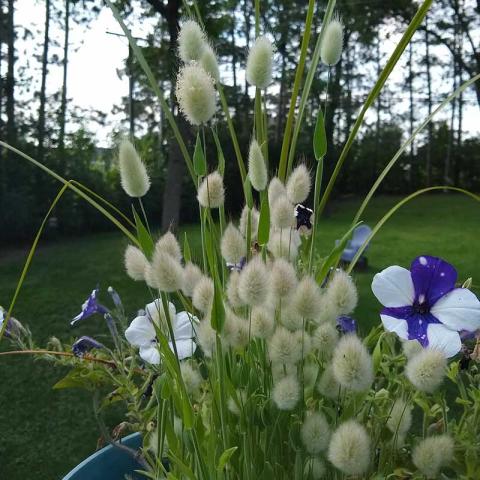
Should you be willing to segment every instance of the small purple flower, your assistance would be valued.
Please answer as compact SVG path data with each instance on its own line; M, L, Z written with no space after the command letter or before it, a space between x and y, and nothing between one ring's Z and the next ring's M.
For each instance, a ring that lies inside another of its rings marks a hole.
M83 336L76 340L72 346L72 351L74 355L78 357L82 357L89 351L93 349L101 349L105 346L91 337L87 336Z
M376 297L385 306L380 315L385 329L394 332L401 338L407 340L415 339L424 347L436 348L442 350L447 358L453 356L461 350L462 343L459 333L463 330L470 332L480 329L480 302L472 292L465 288L455 288L457 273L454 267L440 258L423 255L413 260L410 271L399 266L392 266L375 275L372 284L372 290Z
M356 333L357 329L357 324L356 320L351 317L347 316L339 316L337 319L337 328L340 332L344 334L351 333Z
M95 288L82 306L82 310L77 316L73 318L71 322L71 326L73 326L80 321L85 319L97 313L103 315L109 312L109 310L97 301L97 297L99 290L98 288Z
M19 321L12 317L9 317L4 333L7 338L14 338L19 336L24 331L23 327ZM3 327L3 324L8 313L0 306L0 332Z
M243 268L246 263L246 257L242 257L238 263L234 263L226 262L226 265L230 272L231 271L236 271L240 272Z

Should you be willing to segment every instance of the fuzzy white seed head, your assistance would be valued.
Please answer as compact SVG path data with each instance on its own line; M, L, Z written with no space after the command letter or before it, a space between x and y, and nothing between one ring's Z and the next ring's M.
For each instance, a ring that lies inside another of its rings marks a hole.
M310 192L311 184L311 180L309 172L307 168L304 164L300 164L293 170L287 182L286 187L288 199L294 204L302 203L306 200Z
M186 388L187 393L191 394L195 394L198 390L202 382L202 377L198 369L192 366L191 362L181 362L180 365L181 374Z
M196 338L202 350L206 357L210 358L212 357L216 347L216 334L215 330L211 327L210 318L206 316L199 324L196 328Z
M190 64L182 67L179 72L177 79L175 94L181 111L189 123L196 126L208 122L216 112L216 96L213 79L200 65L194 64Z
M147 285L151 288L155 289L157 288L156 283L155 277L153 273L153 269L151 264L147 262L145 269L144 276L145 274L145 281Z
M249 326L246 320L236 315L231 311L227 310L226 312L225 321L222 332L222 339L226 345L235 349L242 349L248 344L249 338Z
M299 233L295 230L289 229L277 230L271 229L269 241L267 247L271 254L277 259L282 258L293 261L298 256L298 245L296 241L296 235Z
M401 398L396 400L391 408L389 413L389 417L387 421L387 427L391 432L399 437L405 435L411 427L412 422L412 418L411 407Z
M239 229L242 234L246 239L247 233L248 217L248 213L250 209L251 236L251 240L255 240L257 237L259 218L259 212L255 208L249 209L246 204L242 211L239 224Z
M288 301L297 286L298 282L295 269L291 263L282 258L278 258L273 261L270 276L270 292L275 303L281 301L284 306Z
M220 82L220 75L218 63L216 54L213 48L209 44L205 44L203 51L200 57L200 64L203 68L216 82Z
M367 432L363 426L354 420L348 420L339 426L332 436L328 452L328 459L339 470L348 475L360 475L365 473L369 467L370 459L370 439Z
M183 293L188 297L192 297L194 289L197 283L202 277L202 273L199 267L191 262L187 262L184 269L184 282L182 288Z
M242 258L246 256L246 242L244 238L238 229L230 222L223 234L221 242L221 252L224 259L227 262L235 264L239 263Z
M278 198L281 196L286 195L286 189L284 185L278 177L273 177L270 182L269 184L268 191L268 196L269 204L272 205L276 200Z
M446 373L447 361L443 353L439 350L427 348L410 358L406 366L406 375L410 382L419 390L424 392L431 393L439 387L443 380Z
M290 229L295 223L295 211L294 207L287 197L282 195L277 198L270 206L270 217L272 226L276 227L280 229Z
M454 441L448 434L429 437L421 441L415 448L412 455L412 459L415 466L428 478L437 478L441 468L448 465L453 458L454 450Z
M182 254L180 246L176 238L171 231L169 231L160 237L155 246L155 250L159 252L164 252L170 255L180 263L182 259Z
M304 470L305 479L306 478L313 480L319 480L325 477L326 469L325 464L321 457L310 457L306 462Z
M358 302L358 295L356 287L351 277L343 270L337 270L329 283L327 290L327 298L337 309L338 313L341 315L348 315L354 310Z
M272 43L265 36L259 36L256 40L249 52L247 60L246 71L246 77L248 82L258 88L263 89L267 87L271 83L272 79L273 49Z
M322 297L321 299L322 294L319 286L313 277L306 276L300 281L294 294L292 306L298 313L302 317L306 319L313 319L317 318L321 309Z
M254 306L263 304L267 298L269 279L266 267L260 256L255 256L243 269L240 274L239 286L239 296L245 303L251 306Z
M316 386L317 391L322 395L328 398L333 400L338 399L341 386L336 379L333 373L333 369L330 364L324 371L321 376Z
M408 360L409 359L411 358L418 353L420 353L423 349L422 345L416 340L407 340L402 342L402 348L404 353Z
M173 292L181 289L183 285L184 273L182 266L177 260L167 253L155 251L152 260L152 270L151 274L155 287L164 292Z
M128 140L124 140L120 143L119 150L119 165L121 180L121 185L124 190L130 197L137 198L143 197L148 191L150 187L150 179L145 166L140 157L136 151L134 146Z
M339 334L335 326L331 323L322 323L314 332L312 338L312 342L313 346L318 352L320 358L324 360L330 359L337 344L339 339Z
M343 23L337 18L331 21L326 27L320 53L322 62L328 66L332 66L339 62L342 53L343 45Z
M244 306L245 302L240 298L239 291L240 273L236 271L231 271L227 286L227 296L229 303L232 308L238 308Z
M322 294L321 301L321 307L318 316L313 319L318 325L323 325L321 324L328 323L335 324L337 319L340 314L335 304L331 302L329 298L326 294Z
M334 351L332 362L333 373L336 379L341 385L344 388L358 392L367 390L371 386L374 376L372 359L367 350L361 341L356 335L348 334L341 338Z
M125 267L128 275L134 280L139 281L145 280L145 271L148 265L148 261L142 251L135 246L129 245L125 251L124 258Z
M275 320L274 312L264 307L253 307L251 314L251 332L254 337L261 338L265 339L270 338L273 332L275 324L274 320Z
M279 409L287 411L294 409L300 398L300 385L295 375L288 375L278 381L274 386L272 393L273 400Z
M330 429L326 418L324 414L320 412L314 412L307 415L301 428L301 440L308 453L313 454L317 454L323 451L328 447L330 436Z
M294 309L290 307L282 305L280 317L280 323L288 329L288 330L293 331L303 329L304 325L304 320L300 314Z
M212 279L206 276L202 276L197 283L194 288L192 298L192 302L194 307L205 314L209 313L212 306L214 295L214 284Z
M250 145L248 159L248 174L252 187L257 191L263 191L266 187L268 179L267 176L267 170L263 154L260 146L257 141L258 140L253 139Z
M205 33L195 20L188 20L183 23L178 35L178 52L180 57L183 62L188 63L192 61L199 61L207 44Z
M197 199L202 207L209 208L220 208L224 203L225 191L222 177L216 170L204 178L198 189Z
M301 332L292 332L282 327L278 327L268 343L268 351L270 360L275 364L290 365L296 364L302 357L302 353L301 344L299 346L299 340L301 343L301 338L297 338L301 335Z
M271 365L272 377L275 384L280 380L288 376L296 375L297 371L297 366L291 364L285 365L287 364L278 364L276 363Z

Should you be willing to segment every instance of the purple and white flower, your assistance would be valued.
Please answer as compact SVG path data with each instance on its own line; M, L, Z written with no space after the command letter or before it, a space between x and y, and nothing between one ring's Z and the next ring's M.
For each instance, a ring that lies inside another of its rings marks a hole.
M71 326L73 326L80 321L85 319L97 313L104 315L110 311L98 302L97 298L99 290L98 288L95 288L85 302L83 303L81 312L71 320Z
M101 349L105 346L91 337L87 336L82 336L73 343L72 347L72 351L74 355L81 358L89 351L93 349Z
M357 324L356 320L349 316L343 315L338 317L336 321L337 325L337 330L343 334L352 333L356 333L357 331Z
M372 291L385 308L380 312L381 320L386 330L394 332L401 338L407 340L416 340L424 347L441 349L448 358L460 352L462 344L459 332L463 330L470 332L480 329L480 300L467 288L456 288L457 273L454 267L440 258L424 255L413 260L410 271L399 266L391 266L375 275L372 284Z
M166 321L165 314L161 300L158 299L146 306L144 315L140 315L135 318L125 332L125 336L129 343L134 346L139 347L139 354L142 359L148 363L155 365L160 364L160 354L157 341L154 323L164 330ZM197 347L194 341L195 335L195 324L199 323L196 317L184 311L177 313L174 305L169 302L169 317L171 321L177 351L179 360L191 357L194 353ZM168 342L172 351L174 351L172 340Z

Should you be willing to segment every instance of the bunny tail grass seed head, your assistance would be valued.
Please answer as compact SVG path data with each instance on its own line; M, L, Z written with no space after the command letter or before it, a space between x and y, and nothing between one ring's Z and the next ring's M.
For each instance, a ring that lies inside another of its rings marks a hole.
M269 338L272 334L274 329L275 324L274 319L274 312L264 307L253 307L251 314L251 332L254 337L265 339Z
M246 242L244 238L238 229L231 223L229 223L223 234L221 241L221 252L223 257L226 262L236 264L240 262L246 255Z
M203 275L199 267L191 262L187 262L184 269L184 280L182 288L183 293L188 297L192 297L194 289L198 281L201 279Z
M397 435L402 436L406 434L410 428L412 423L412 417L411 408L403 399L399 398L394 403L389 413L389 417L387 421L387 427L392 433Z
M259 218L259 213L257 209L253 208L250 210L246 204L242 211L240 219L239 226L240 231L245 238L247 235L248 213L250 211L251 235L251 239L255 240L257 237Z
M197 368L193 367L191 362L181 362L180 365L181 374L186 388L187 393L191 394L195 394L198 390L202 382L202 378Z
M292 307L296 309L300 316L306 319L315 319L319 314L321 307L321 291L319 286L313 277L307 276L300 281L294 294Z
M265 264L259 256L255 256L243 269L240 274L239 286L239 296L245 303L251 306L260 305L264 303L267 297L269 280L267 270Z
M270 279L270 291L275 303L277 303L281 300L283 304L287 303L291 295L297 286L298 282L294 266L283 258L278 258L274 260L271 268Z
M182 259L182 255L180 246L176 238L170 230L160 237L155 246L155 251L164 252L170 255L180 263Z
M181 111L189 123L196 126L208 122L216 112L216 96L213 79L200 65L194 64L182 66L179 72L176 85L176 97Z
M280 323L288 329L288 330L293 331L303 329L304 325L304 319L299 315L297 311L289 306L287 306L288 304L283 305L283 300L282 302L282 306L280 314Z
M412 458L414 465L428 478L438 478L441 468L448 465L452 461L454 453L454 441L448 434L429 437L423 440L417 445L413 451Z
M181 60L186 63L193 61L199 61L207 45L206 35L198 23L193 20L187 20L182 25L178 35L178 52Z
M402 342L402 348L403 352L407 358L408 359L412 358L415 355L421 352L423 349L422 345L416 340L406 340Z
M258 140L253 139L250 145L248 159L248 173L250 180L251 184L256 191L263 191L266 187L268 179L267 175L267 171L265 162L261 148L257 141Z
M295 240L295 238L298 234L297 230L289 229L277 230L271 229L269 241L267 247L270 253L277 259L281 258L293 260L298 256L298 244Z
M215 82L220 82L220 75L218 63L216 54L213 48L209 44L205 44L203 51L200 57L200 64L207 73L212 77Z
M320 53L322 62L328 66L332 66L338 63L342 54L343 44L343 25L339 18L334 18L326 27Z
M284 185L278 177L273 177L270 182L269 184L268 191L268 198L270 206L281 196L286 195L286 189Z
M295 375L288 375L277 382L274 386L272 393L273 400L277 407L281 410L289 411L294 409L300 398L300 385Z
M245 302L240 298L239 291L240 273L237 271L232 271L230 274L227 286L227 298L231 307L234 308L238 308L244 306Z
M309 172L307 168L304 164L300 164L293 170L289 177L286 185L287 195L288 199L294 204L303 203L307 198L310 192L311 186L311 180Z
M205 177L199 187L198 190L197 198L201 206L207 208L220 208L224 203L225 192L224 187L223 179L219 172L215 171Z
M225 317L225 321L222 332L222 339L226 345L235 349L242 349L248 344L249 338L249 325L244 319L238 316L230 310L227 309Z
M305 464L304 473L305 477L303 478L314 480L319 480L325 477L326 469L324 461L321 457L310 457Z
M284 365L295 364L302 358L302 354L301 345L299 348L297 333L301 334L301 332L292 332L282 327L278 327L268 343L268 351L270 360L275 364L280 364Z
M339 426L332 436L331 439L328 452L328 459L334 466L342 472L348 475L362 475L367 471L370 461L370 439L367 432L363 426L354 420L348 420Z
M356 287L351 277L343 270L336 270L327 288L327 299L334 304L337 309L339 315L349 315L355 308L358 301L358 295Z
M140 157L136 151L134 146L127 140L123 140L119 146L119 167L122 187L128 196L135 198L143 197L148 191L150 187L150 179L145 166Z
M339 333L335 326L331 323L322 323L314 332L312 338L312 342L313 348L317 350L320 358L324 360L330 359L337 344L339 340Z
M334 400L338 399L341 387L335 377L333 373L333 369L331 365L329 365L325 369L317 383L316 388L319 393L327 398Z
M201 349L206 357L211 358L215 352L216 340L216 334L215 330L211 327L210 318L206 316L199 324L196 328L197 339Z
M371 386L374 377L373 372L373 364L372 359L367 350L359 338L353 334L347 334L341 338L334 351L332 362L333 373L336 379L341 385L344 388L358 392L365 391Z
M408 379L417 389L424 392L431 393L439 387L445 377L447 364L447 359L441 351L436 349L427 348L410 358L406 366L405 372Z
M326 418L324 414L320 412L314 412L307 415L301 428L301 440L308 453L313 454L317 454L327 449L330 437L330 429Z
M214 283L212 279L206 276L202 276L197 283L194 288L192 298L192 303L194 307L200 311L205 314L209 312L212 306L214 295Z
M145 271L148 265L148 261L142 251L135 246L129 245L125 251L124 260L125 266L127 273L133 280L137 281L141 281L145 280Z
M168 253L155 251L152 260L152 276L155 287L164 292L173 292L181 289L183 285L184 273L183 269L180 263Z
M265 36L261 36L256 39L254 44L248 53L246 69L246 76L248 83L260 89L264 89L271 83L272 79L273 51L272 43Z
M287 197L282 195L275 200L270 206L271 210L271 224L276 227L280 229L287 229L293 227L295 223L295 211L294 207Z

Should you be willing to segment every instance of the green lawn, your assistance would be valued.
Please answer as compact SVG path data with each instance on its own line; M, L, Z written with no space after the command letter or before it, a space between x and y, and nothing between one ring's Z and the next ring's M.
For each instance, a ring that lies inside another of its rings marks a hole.
M97 430L92 417L89 395L81 391L54 391L50 388L63 375L61 369L23 357L1 357L0 374L0 478L12 480L31 478L38 480L57 480L96 448ZM100 317L81 324L74 332L69 326L69 321L78 311L87 294L98 284L103 290L103 299L107 301L105 289L112 284L121 295L131 316L148 301L149 296L145 287L128 279L123 270L122 257L126 242L119 234L111 233L69 240L44 246L38 250L14 312L16 317L30 326L38 343L43 344L52 334L65 341L74 336L88 334L101 339L107 333ZM374 240L368 253L370 266L367 272L354 273L362 300L355 314L363 332L377 322L379 306L370 291L371 278L376 272L391 264L408 265L417 254L429 254L441 256L456 266L461 280L474 275L474 283L479 284L480 268L480 209L478 204L469 198L452 195L439 195L418 198L398 212L384 227ZM335 203L320 226L319 235L322 253L326 253L336 238L340 238L351 220L359 201L354 199ZM25 251L13 250L0 253L0 304L8 306L25 258ZM364 220L372 226L398 199L385 197L376 199L366 213ZM0 349L5 350L8 345L4 342ZM197 235L195 226L189 231Z

